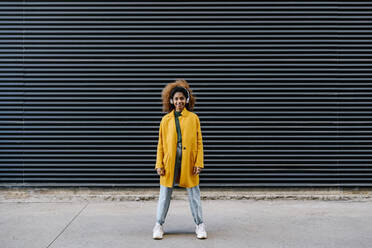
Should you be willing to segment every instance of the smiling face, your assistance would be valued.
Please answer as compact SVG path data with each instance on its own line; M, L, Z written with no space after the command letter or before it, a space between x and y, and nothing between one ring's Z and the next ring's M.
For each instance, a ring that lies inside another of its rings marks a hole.
M175 110L181 112L185 106L186 104L186 99L185 95L181 92L176 92L173 97L173 102L175 106Z

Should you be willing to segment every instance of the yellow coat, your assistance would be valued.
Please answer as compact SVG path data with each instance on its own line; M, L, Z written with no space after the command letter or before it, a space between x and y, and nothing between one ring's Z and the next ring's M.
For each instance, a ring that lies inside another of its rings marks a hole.
M182 137L182 159L179 186L189 188L199 185L199 175L193 175L193 166L204 168L204 159L202 137L199 117L195 113L188 111L185 107L182 111L179 119ZM160 168L165 168L165 175L160 177L160 184L167 187L172 187L173 183L175 166L177 138L177 134L175 122L174 109L169 114L164 115L161 121L159 131L159 136L157 150L157 156L155 169Z

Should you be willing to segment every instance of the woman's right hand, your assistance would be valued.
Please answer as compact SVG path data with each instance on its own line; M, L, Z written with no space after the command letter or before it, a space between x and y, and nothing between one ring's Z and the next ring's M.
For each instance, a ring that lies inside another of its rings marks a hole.
M157 174L160 176L164 176L165 175L165 171L164 168L157 168Z

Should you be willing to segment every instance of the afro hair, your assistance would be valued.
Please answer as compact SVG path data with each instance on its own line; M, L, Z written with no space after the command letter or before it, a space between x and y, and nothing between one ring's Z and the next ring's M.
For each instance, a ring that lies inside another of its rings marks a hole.
M162 92L162 96L163 112L167 112L168 113L172 111L175 108L173 104L170 103L171 95L172 90L176 87L179 86L186 88L189 92L190 96L189 97L189 103L187 103L185 107L190 111L193 111L195 103L195 98L193 95L189 85L187 81L183 79L178 79L171 83L168 83L164 88Z

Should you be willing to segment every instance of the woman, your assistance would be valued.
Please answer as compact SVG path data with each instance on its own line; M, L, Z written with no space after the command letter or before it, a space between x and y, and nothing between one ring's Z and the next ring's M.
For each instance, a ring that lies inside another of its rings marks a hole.
M174 186L183 187L187 189L190 207L196 226L195 231L198 239L203 239L208 238L203 220L199 184L199 174L204 167L203 156L203 148L202 137L199 118L195 113L191 112L194 106L195 100L186 80L177 80L173 83L169 83L162 91L163 111L168 113L161 120L159 131L159 138L157 150L157 156L155 169L160 177L160 190L159 199L157 207L157 220L153 232L153 239L162 239L164 232L162 226L165 220L169 207L171 196Z

